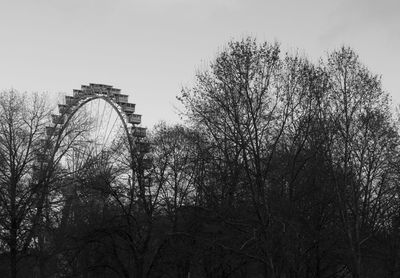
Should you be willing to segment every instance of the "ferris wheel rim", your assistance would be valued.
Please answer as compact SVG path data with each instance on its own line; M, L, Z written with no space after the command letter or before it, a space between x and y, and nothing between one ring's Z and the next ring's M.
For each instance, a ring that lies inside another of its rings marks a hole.
M56 137L54 148L50 146L50 156L48 162L52 161L54 162L58 148L63 140L62 134L68 127L71 120L76 113L89 102L99 99L104 100L117 113L118 117L122 123L124 131L128 139L130 157L132 164L135 159L135 152L136 144L134 140L139 138L146 137L146 128L139 127L135 126L141 122L141 115L135 114L135 104L128 102L128 95L121 94L120 90L108 85L94 84L91 83L88 87L83 85L81 90L74 90L74 96L65 95L66 104L59 104L59 114L51 116L57 117L57 122L52 124L50 134L47 133L46 144L52 144L51 139ZM129 118L133 116L133 120Z
M93 95L95 96L85 97L79 100L77 104L69 105L69 109L74 108L71 113L67 113L68 110L63 112L60 116L63 116L67 115L65 122L59 132L57 140L58 142L60 139L60 137L65 129L69 126L69 123L73 117L82 107L88 103L97 99L101 99L107 102L114 110L117 114L124 128L124 130L128 139L129 146L131 157L133 154L135 144L129 131L128 126L127 116L126 117L125 111L121 113L122 107L111 98L107 96L101 95Z

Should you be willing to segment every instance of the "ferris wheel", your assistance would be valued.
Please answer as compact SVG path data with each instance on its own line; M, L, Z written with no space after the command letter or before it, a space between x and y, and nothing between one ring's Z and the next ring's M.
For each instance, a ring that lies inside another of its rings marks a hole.
M129 178L128 172L138 166L137 157L143 158L148 151L149 145L146 141L146 128L138 126L141 122L141 115L135 114L135 104L129 102L127 94L122 94L120 90L109 85L95 84L82 85L81 89L73 90L73 96L65 96L65 103L58 104L58 113L52 114L52 125L47 127L43 144L47 151L42 153L37 160L42 164L51 164L59 170L70 176L76 176L83 173L89 174L103 170L111 171L113 176ZM142 159L142 166L149 162Z
M105 211L108 205L118 198L118 204L123 205L127 202L136 202L138 194L145 182L152 164L149 155L150 145L146 138L146 128L140 127L141 115L135 114L135 104L129 102L128 95L122 94L121 90L108 85L96 84L82 85L80 90L73 90L73 96L65 96L64 103L58 105L58 112L51 115L51 123L46 128L35 152L35 159L32 169L33 185L43 193L37 202L44 211L38 220L42 224L36 229L32 240L34 248L43 249L47 248L45 242L50 238L47 233L45 222L61 229L68 223L74 223L77 216L84 220L89 219L89 215L82 215L81 204L88 204L95 206L100 211Z

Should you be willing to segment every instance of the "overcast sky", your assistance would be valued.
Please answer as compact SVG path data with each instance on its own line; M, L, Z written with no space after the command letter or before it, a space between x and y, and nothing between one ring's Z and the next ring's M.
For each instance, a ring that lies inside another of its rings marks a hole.
M0 90L14 88L20 91L47 92L55 96L61 93L70 94L82 84L97 83L113 85L130 95L130 101L137 104L137 112L143 115L143 125L150 127L159 120L178 121L174 108L177 104L175 98L183 86L191 86L196 69L203 68L211 61L230 39L239 39L248 35L256 36L259 40L279 41L283 49L291 51L298 49L313 60L344 44L353 47L371 71L382 75L384 88L391 94L396 102L400 102L399 80L400 53L400 0L330 0L290 0L271 1L265 0L79 0L9 0L0 0Z

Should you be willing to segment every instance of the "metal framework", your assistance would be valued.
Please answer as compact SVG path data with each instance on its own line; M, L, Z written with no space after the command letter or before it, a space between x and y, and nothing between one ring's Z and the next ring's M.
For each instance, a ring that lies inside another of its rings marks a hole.
M146 137L146 128L136 126L141 123L141 115L135 114L135 104L128 102L128 95L121 94L121 90L108 85L90 83L89 85L82 85L80 90L73 90L73 96L65 96L65 104L58 104L59 114L52 114L52 121L53 125L46 128L45 139L42 140L46 150L52 149L51 153L43 153L38 156L38 161L42 163L47 163L54 160L58 148L61 143L63 133L68 127L73 116L86 104L97 99L101 99L108 103L114 110L117 114L122 124L128 140L131 159L133 162L135 150L140 152L144 149L148 149L140 139Z

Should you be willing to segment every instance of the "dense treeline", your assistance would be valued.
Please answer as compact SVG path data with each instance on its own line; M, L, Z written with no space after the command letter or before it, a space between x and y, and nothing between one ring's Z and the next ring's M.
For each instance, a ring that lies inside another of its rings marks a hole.
M133 163L134 175L124 182L115 178L119 170L115 171L110 160L92 161L75 172L73 181L66 171L55 164L35 170L38 149L43 148L39 135L51 113L40 96L34 96L32 102L14 91L2 92L0 100L0 277L231 277L400 277L399 161L400 157L398 119L392 110L389 95L383 91L379 76L372 73L360 62L356 53L351 48L341 47L316 64L301 56L281 53L279 44L259 43L251 38L229 43L211 64L209 69L199 72L193 87L183 89L178 98L184 105L185 125L158 124L147 139L149 149L137 151Z

